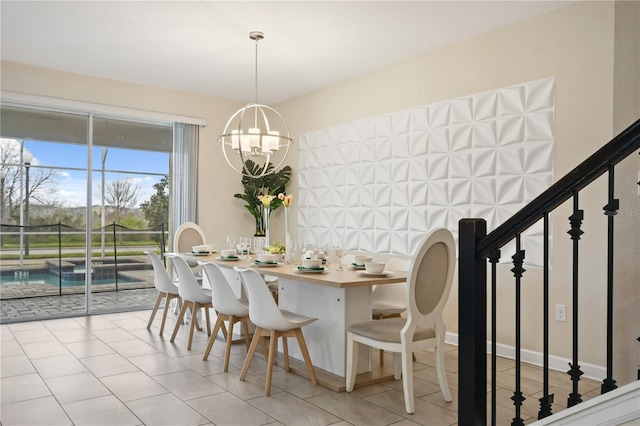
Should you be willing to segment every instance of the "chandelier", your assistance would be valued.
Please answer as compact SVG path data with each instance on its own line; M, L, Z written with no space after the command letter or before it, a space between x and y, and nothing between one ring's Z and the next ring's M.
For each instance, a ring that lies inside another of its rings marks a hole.
M283 118L274 108L258 103L258 42L264 38L264 33L256 31L249 32L249 38L255 41L255 102L247 105L234 113L227 122L222 135L217 138L222 146L223 153L228 164L237 172L248 177L261 177L277 171L284 161L293 141L290 136L289 128Z

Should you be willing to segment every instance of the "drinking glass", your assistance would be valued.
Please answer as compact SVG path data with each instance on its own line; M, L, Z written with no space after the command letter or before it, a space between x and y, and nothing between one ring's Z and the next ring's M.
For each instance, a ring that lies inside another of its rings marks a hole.
M250 256L249 255L250 253L251 241L249 237L239 237L239 242L237 247L241 254L241 258L244 260L248 260Z
M343 266L343 259L346 252L343 245L341 241L336 241L334 244L334 251L338 259L339 266L338 271L344 271Z
M254 247L254 251L256 252L256 256L263 252L264 249L265 239L264 237L255 237L253 241Z
M231 235L228 235L226 238L226 242L229 248L232 249L236 249L235 236Z
M302 254L303 247L301 243L299 243L296 241L290 241L291 259L291 264L295 265L300 261Z

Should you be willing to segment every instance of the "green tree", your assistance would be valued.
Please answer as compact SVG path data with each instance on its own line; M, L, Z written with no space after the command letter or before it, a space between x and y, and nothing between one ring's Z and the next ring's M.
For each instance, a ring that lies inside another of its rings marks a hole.
M153 228L159 228L163 223L165 231L168 227L169 209L169 195L168 190L169 180L168 176L163 176L160 181L153 186L156 192L152 195L148 201L144 201L140 205L143 215L149 226ZM161 242L161 236L157 234L153 234L153 240L160 244Z

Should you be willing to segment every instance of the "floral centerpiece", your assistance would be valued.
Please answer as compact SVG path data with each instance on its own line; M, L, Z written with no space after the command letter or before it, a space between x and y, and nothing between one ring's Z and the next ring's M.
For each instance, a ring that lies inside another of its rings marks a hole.
M269 225L269 220L271 211L272 201L278 198L274 195L260 195L257 197L264 207L264 217L265 243L267 246L270 244Z
M265 251L271 254L283 254L287 251L286 250L285 244L281 241L277 241L272 244L264 248Z
M285 258L285 263L290 264L292 263L292 243L290 238L289 227L289 208L293 201L293 195L291 194L286 195L283 193L279 193L277 198L281 201L285 208L285 251L286 249Z
M244 193L237 193L233 196L246 202L245 207L255 219L255 236L265 236L266 232L266 220L264 206L258 198L259 195L274 195L285 191L285 185L289 182L292 172L291 166L286 166L273 173L273 166L270 162L263 166L259 165L248 159L245 163L246 168L255 176L242 176L242 184L244 188ZM282 201L276 197L270 204L269 214L282 205Z

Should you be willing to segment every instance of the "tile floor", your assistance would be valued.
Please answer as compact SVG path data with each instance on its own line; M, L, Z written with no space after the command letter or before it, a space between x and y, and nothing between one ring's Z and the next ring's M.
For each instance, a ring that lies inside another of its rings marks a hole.
M161 315L157 316L151 331L145 328L151 311L133 312L7 324L0 325L0 399L1 403L0 422L4 425L222 425L451 425L457 423L457 349L453 346L447 346L446 367L454 402L444 403L437 383L433 352L418 352L414 376L416 403L416 414L405 413L401 382L391 382L357 389L352 393L337 393L320 386L314 386L307 380L275 367L271 397L264 397L265 361L255 358L245 382L238 380L246 352L243 344L233 345L229 373L222 373L224 342L217 340L208 362L201 359L208 339L205 332L196 333L191 351L186 350L187 327L183 325L174 344L169 341L175 318L169 314L164 336L158 336ZM498 424L509 424L514 415L512 402L514 370L511 360L498 359ZM529 424L536 418L541 392L539 368L524 366L522 374L522 388L527 398L522 409L524 421ZM556 397L555 413L562 410L571 387L566 374L551 372L551 381ZM598 394L599 382L581 380L581 392L585 400Z

